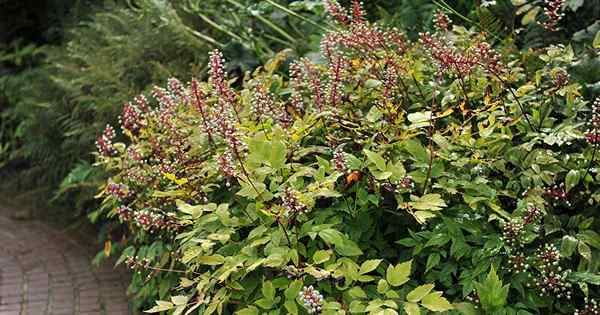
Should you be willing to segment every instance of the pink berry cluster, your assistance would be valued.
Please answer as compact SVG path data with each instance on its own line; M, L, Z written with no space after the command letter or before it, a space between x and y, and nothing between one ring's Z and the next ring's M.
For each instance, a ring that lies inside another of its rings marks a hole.
M136 105L130 102L124 105L121 116L119 118L119 122L123 130L126 130L134 134L136 134L145 123L143 119L143 113L141 109Z
M106 192L111 195L115 198L120 201L122 201L126 199L132 195L128 186L122 183L117 183L110 181L112 182L109 182L106 188Z
M561 256L555 245L551 244L546 244L541 248L539 249L535 257L540 273L534 280L534 285L541 291L540 296L547 295L554 296L558 298L565 298L570 300L572 295L571 284L566 279L570 272L570 270L563 270L559 265Z
M152 233L162 230L175 230L178 226L175 216L171 214L163 214L160 210L154 209L143 209L134 211L131 219L133 223L144 230L148 231Z
M503 240L511 246L521 247L521 237L525 231L525 227L534 224L538 222L542 215L542 211L538 207L533 205L529 205L524 213L518 218L505 223L503 227Z
M339 4L339 2L335 0L326 0L324 3L329 15L335 19L338 23L344 24L348 24L350 21L347 10Z
M434 18L434 25L437 30L442 32L446 32L448 31L452 21L451 20L443 11L439 10L435 13Z
M562 9L564 5L565 0L544 0L544 12L547 19L542 23L541 23L543 27L547 30L552 31L557 31L558 29L557 25L564 16L563 10Z
M600 315L600 307L595 299L590 299L586 297L585 300L586 304L584 308L582 309L577 309L574 311L574 315Z
M276 104L273 98L269 93L264 86L259 84L256 87L253 93L253 97L250 110L255 117L256 121L261 121L266 118L270 118L279 123L283 126L289 126L292 122L291 118L283 106Z
M508 265L509 265L508 269L513 272L516 273L525 272L530 266L527 257L522 252L518 251L515 253L511 254L508 258Z
M400 181L396 183L400 189L410 190L414 189L415 185L413 178L409 175L405 175Z
M116 214L117 214L122 222L125 222L130 221L133 215L133 211L130 207L122 205L115 209Z
M553 73L554 88L559 89L567 85L569 81L570 76L568 72L567 71L563 69L559 69Z
M311 285L312 286L305 286L299 294L299 298L310 314L319 314L321 313L324 300L323 295Z
M508 248L509 253L508 258L508 269L513 272L518 273L527 271L530 267L529 258L525 255L523 239L528 228L531 227L536 228L543 214L539 208L533 205L529 205L521 217L517 218L505 223L502 228L502 234L501 238Z
M296 195L295 191L288 187L287 186L284 190L282 198L282 205L285 210L285 215L290 218L294 218L301 214L305 213L307 210L307 206L300 201Z
M585 134L585 138L588 143L595 145L600 143L600 97L597 97L592 105L591 116L588 123L588 128Z
M502 239L508 246L512 248L517 247L521 247L521 238L524 232L524 224L518 220L511 220L513 221L506 222L502 228Z
M346 158L345 154L340 146L334 150L333 155L333 160L334 168L339 172L346 173L348 170Z
M567 205L570 205L570 201L568 199L568 195L566 191L564 183L557 184L555 184L549 187L548 187L544 190L544 194L548 200L552 203L563 203Z
M97 139L96 144L99 153L103 156L108 157L115 156L118 152L113 143L113 139L116 137L116 133L113 127L109 125L107 125L104 130L100 137Z
M140 259L138 256L127 256L125 262L128 268L139 271L148 269L151 265L151 261L147 258L145 257Z
M437 65L439 74L446 74L463 77L469 75L475 68L479 66L487 72L497 75L503 71L504 67L497 52L493 50L488 43L481 41L469 48L463 51L456 48L443 37L438 34L421 33L419 41Z

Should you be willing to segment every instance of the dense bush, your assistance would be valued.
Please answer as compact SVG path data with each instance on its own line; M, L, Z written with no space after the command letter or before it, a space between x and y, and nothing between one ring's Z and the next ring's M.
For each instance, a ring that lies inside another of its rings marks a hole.
M96 143L99 151L97 163L112 175L100 194L103 207L91 215L95 218L105 217L122 223L120 231L115 227L100 257L122 252L120 260L136 270L132 286L138 302L161 298L150 311L257 314L302 313L344 314L349 313L391 314L447 311L468 314L598 314L593 298L598 298L600 241L596 209L600 198L596 160L599 134L600 99L593 104L581 97L581 86L569 80L568 67L576 60L571 47L553 46L521 54L508 43L494 51L483 35L452 24L446 14L436 14L434 33L421 33L418 41L410 42L397 30L375 26L367 22L357 0L348 10L329 0L328 11L338 25L321 40L322 57L312 61L306 58L289 63L285 52L244 78L242 88L231 87L220 51L210 53L208 81L192 80L188 85L171 78L165 88L153 88L151 101L141 95L125 105L120 120L122 134L128 138L127 144L118 142L115 129L108 125ZM280 67L289 68L289 79L279 74Z

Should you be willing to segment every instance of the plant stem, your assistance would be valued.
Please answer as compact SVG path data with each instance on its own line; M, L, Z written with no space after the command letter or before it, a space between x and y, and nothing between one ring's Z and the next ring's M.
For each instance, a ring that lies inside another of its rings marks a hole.
M518 98L514 92L513 88L507 84L507 82L501 78L498 74L492 71L488 71L491 73L507 88L517 103L521 111L522 116L523 115L531 129L537 132L539 132L538 131L531 122L528 117L525 111L523 106ZM483 67L485 67L485 65L481 64L479 64Z
M593 163L595 159L596 152L597 152L598 145L599 144L595 143L593 149L591 158L586 169L586 171L582 177L582 181L585 181L585 178L588 174L591 169Z
M427 174L423 186L423 195L427 193L428 184L432 173L432 167L434 155L433 148L433 136L435 129L434 117L433 117L435 110L435 93L432 93L432 103L430 115L430 124L428 133L429 137L429 146L428 144L429 152L429 157Z
M278 224L282 229L286 238L288 245L289 248L292 248L291 242L287 231L283 224L281 222L279 218L277 220Z

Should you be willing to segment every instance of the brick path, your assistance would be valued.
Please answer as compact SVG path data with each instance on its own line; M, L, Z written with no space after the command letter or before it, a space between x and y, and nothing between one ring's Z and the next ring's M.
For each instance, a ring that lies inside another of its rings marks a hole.
M0 315L37 315L48 314L57 315L61 314L70 315L111 315L130 314L126 293L128 278L126 272L114 270L110 262L99 268L93 268L90 263L92 252L64 233L53 229L40 222L32 221L14 221L2 215L0 210Z

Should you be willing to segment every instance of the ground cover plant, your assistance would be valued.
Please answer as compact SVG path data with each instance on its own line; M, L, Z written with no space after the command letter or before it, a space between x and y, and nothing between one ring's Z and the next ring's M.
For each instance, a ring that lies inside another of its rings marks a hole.
M418 41L409 41L400 31L369 24L358 0L348 9L328 0L327 9L337 28L322 37L320 58L289 61L285 51L243 79L242 87L233 89L220 51L210 53L208 81L170 79L165 88L154 87L151 98L141 95L124 106L118 130L108 125L97 140L98 164L112 175L99 194L103 206L91 216L95 219L107 217L115 223L101 256L120 254L120 260L136 271L131 288L140 303L157 300L155 305L144 304L148 312L243 314L348 314L420 314L439 312L470 314L598 314L599 257L597 159L600 136L600 100L582 98L579 83L569 80L569 66L576 61L571 47L558 45L521 53L508 43L493 49L484 35L453 24L449 17L440 11L435 17L436 32L420 34ZM117 142L117 133L127 136L126 143ZM289 77L281 75L281 68L288 68Z

